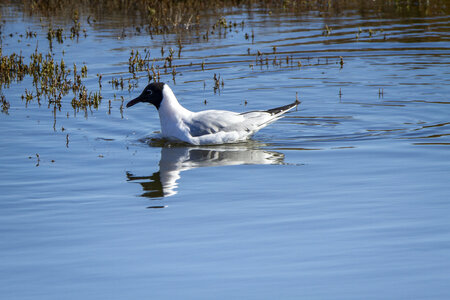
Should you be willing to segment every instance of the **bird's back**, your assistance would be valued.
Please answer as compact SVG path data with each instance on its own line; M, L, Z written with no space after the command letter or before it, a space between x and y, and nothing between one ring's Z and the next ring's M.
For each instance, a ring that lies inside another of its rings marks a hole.
M296 102L288 105L264 111L253 111L242 113L237 113L229 111L215 110L210 110L193 113L185 122L187 126L190 130L190 134L195 142L199 144L214 143L223 143L241 141L248 138L259 130L279 119L287 112L299 104Z

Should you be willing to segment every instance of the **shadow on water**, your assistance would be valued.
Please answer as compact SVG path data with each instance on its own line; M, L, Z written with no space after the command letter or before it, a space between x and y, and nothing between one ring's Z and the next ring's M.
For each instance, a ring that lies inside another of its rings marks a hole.
M181 177L181 172L190 170L195 168L206 167L231 166L242 165L279 165L284 164L284 155L281 153L259 149L260 145L255 145L255 143L247 143L227 145L197 147L182 145L162 145L159 143L150 142L150 146L155 147L161 147L161 157L159 163L159 170L149 175L136 175L130 171L126 171L127 181L139 183L144 191L140 196L151 198L159 198L171 196L177 194L178 181ZM156 207L152 206L148 208L161 208L165 206Z

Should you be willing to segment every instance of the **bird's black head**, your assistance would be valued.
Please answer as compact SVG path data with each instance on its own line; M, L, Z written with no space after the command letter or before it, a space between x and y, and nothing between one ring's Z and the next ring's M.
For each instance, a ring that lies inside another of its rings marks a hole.
M148 85L146 87L141 94L141 95L127 103L126 107L130 107L140 102L145 102L153 104L158 110L163 99L163 95L162 92L164 85L164 83L158 82L155 83L151 83Z

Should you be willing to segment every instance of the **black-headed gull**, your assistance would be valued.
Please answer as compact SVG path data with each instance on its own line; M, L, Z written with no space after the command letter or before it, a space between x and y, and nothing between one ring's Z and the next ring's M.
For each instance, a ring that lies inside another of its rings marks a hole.
M145 102L153 104L158 110L161 124L161 133L164 138L181 141L195 145L222 144L239 142L248 138L262 128L281 118L287 112L297 106L301 102L297 101L291 104L264 111L251 111L242 113L220 110L208 110L197 112L192 112L180 105L170 87L164 83L159 82L149 84L138 97L128 102L126 106L130 107L140 102Z

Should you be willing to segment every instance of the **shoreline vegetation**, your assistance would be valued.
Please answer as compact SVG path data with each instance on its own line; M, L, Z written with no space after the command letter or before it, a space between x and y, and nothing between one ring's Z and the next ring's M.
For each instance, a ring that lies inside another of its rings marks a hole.
M281 13L297 15L312 13L324 18L324 35L330 35L333 29L326 24L327 18L355 10L361 15L375 15L403 17L445 15L449 13L448 3L442 0L426 1L371 1L353 0L331 1L320 0L312 1L229 0L217 1L171 0L167 1L145 0L89 1L24 0L20 1L4 1L0 6L0 36L1 40L0 57L0 90L1 112L7 114L11 104L2 91L28 77L32 80L33 90L26 88L21 97L25 105L34 100L40 105L45 103L55 112L61 109L63 103L70 103L75 111L85 111L98 108L103 98L101 94L103 74L95 74L98 78L98 89L89 91L83 81L88 75L89 65L70 65L64 61L64 53L54 53L53 48L55 43L62 44L67 38L75 42L85 37L98 26L116 26L120 38L126 38L128 31L133 34L158 35L176 35L178 49L161 47L161 56L150 55L150 51L145 50L131 49L127 68L120 77L110 76L109 84L116 90L133 90L137 85L137 78L148 77L149 81L160 81L162 75L172 76L174 82L180 67L187 67L176 62L182 55L183 46L194 36L208 42L210 37L220 35L233 31L244 33L247 40L254 40L254 31L246 27L245 20L238 22L226 20L221 14L234 9L239 9L251 15L256 9L260 13L275 16ZM42 44L42 35L29 29L17 34L23 39L31 40L36 38L37 47L28 58L17 52L8 53L3 45L8 39L16 38L15 34L4 35L5 16L10 14L20 14L23 19L32 19L41 24L43 32L47 32L46 36L48 44L43 52L39 47L37 41ZM294 68L299 68L308 63L294 58L290 54L278 55L275 45L272 53L264 53L257 49L248 49L248 60L243 61L251 68L257 65L276 66L283 65ZM214 92L219 91L225 84L219 75L214 74ZM189 67L204 70L208 67L205 63L191 62ZM344 62L342 57L334 57L329 60L343 67ZM104 24L105 18L113 18L119 22ZM368 35L372 36L373 32L369 30ZM122 100L121 113L124 105Z

